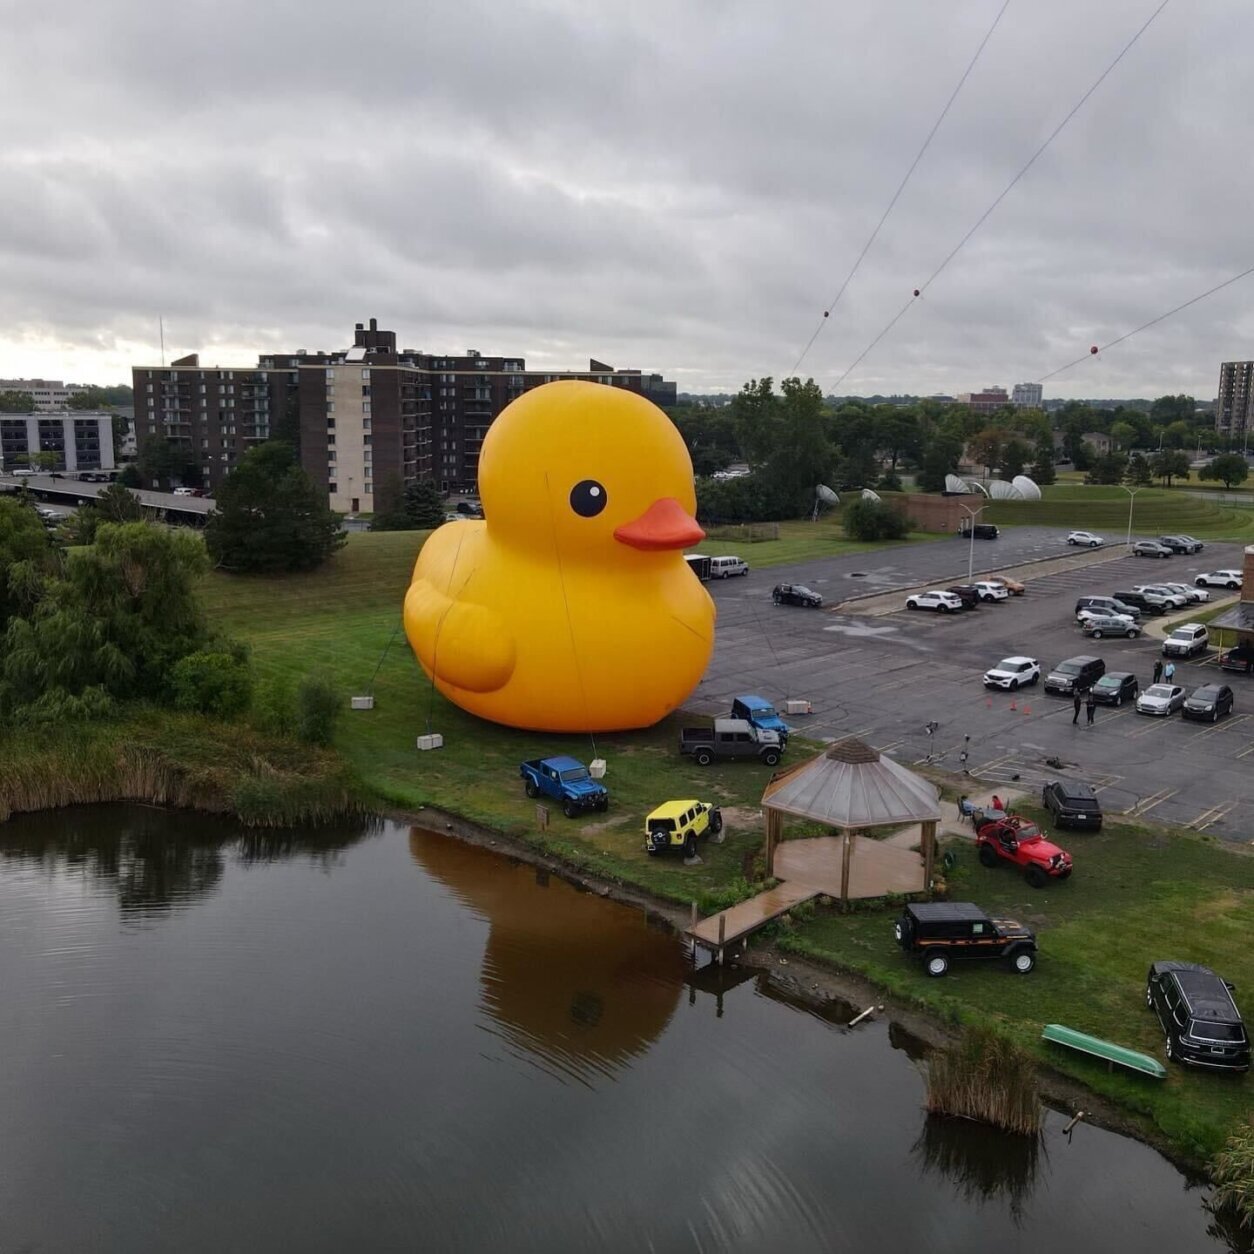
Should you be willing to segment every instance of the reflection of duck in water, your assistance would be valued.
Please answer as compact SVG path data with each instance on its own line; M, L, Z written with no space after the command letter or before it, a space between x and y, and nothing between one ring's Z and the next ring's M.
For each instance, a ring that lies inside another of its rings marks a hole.
M649 926L644 914L580 891L555 878L542 887L544 873L446 837L414 828L409 838L412 856L424 869L491 924L481 974L484 1005L508 1042L522 1048L548 1071L590 1080L597 1073L609 1074L645 1050L664 1031L679 1000L686 966L681 948L674 938Z

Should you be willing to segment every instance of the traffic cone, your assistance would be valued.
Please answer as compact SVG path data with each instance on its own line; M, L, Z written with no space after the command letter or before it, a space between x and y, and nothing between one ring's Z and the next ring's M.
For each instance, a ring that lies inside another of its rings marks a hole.
M1026 715L1030 715L1031 711L1030 706L1025 706L1022 712Z
M1017 707L1017 699L1012 696L1009 707L1010 711L1016 711Z
M986 707L990 709L992 708L992 703L991 698L986 698Z

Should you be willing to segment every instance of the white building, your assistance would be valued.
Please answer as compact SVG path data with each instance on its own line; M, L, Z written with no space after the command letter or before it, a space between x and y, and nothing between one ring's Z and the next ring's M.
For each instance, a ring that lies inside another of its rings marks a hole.
M57 454L57 463L52 469L68 472L83 470L112 470L116 468L113 437L113 413L99 411L76 411L51 415L44 413L0 414L0 468L7 472L34 465L33 458L41 453Z
M1011 402L1015 408L1040 408L1042 404L1043 388L1040 383L1020 383L1013 386Z
M35 411L52 412L67 410L69 398L87 390L81 385L66 385L62 381L37 379L0 379L0 392L8 391L27 392L33 397Z

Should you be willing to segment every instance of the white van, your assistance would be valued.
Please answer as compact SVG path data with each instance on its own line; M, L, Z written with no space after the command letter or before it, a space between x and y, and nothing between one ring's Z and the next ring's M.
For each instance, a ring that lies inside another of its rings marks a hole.
M710 579L723 579L733 576L746 576L749 572L749 565L736 555L713 556L710 560Z

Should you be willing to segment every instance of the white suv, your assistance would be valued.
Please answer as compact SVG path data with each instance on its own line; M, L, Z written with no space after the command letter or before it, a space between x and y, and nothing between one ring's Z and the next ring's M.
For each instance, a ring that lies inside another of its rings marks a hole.
M982 581L974 584L981 601L1003 601L1009 598L1009 590L1005 585L989 581Z
M1040 678L1040 668L1037 660L1026 656L1015 656L1004 659L984 674L983 679L984 686L1015 690L1022 686L1037 684Z
M1206 651L1209 643L1208 631L1205 625L1194 623L1187 623L1175 628L1162 644L1162 652L1164 656L1190 657Z
M1067 538L1067 544L1083 546L1094 548L1102 546L1104 542L1103 538L1087 531L1072 531Z
M930 590L909 596L905 604L908 610L930 609L943 613L948 613L961 610L963 604L961 600L956 594L942 590Z
M1242 571L1233 569L1223 569L1198 575L1194 581L1196 586L1201 587L1210 586L1221 587L1231 590L1241 589L1242 583Z
M1189 603L1189 598L1181 593L1174 591L1166 585L1160 584L1153 585L1134 585L1132 591L1143 594L1149 594L1163 599L1171 608L1178 609L1186 607Z

